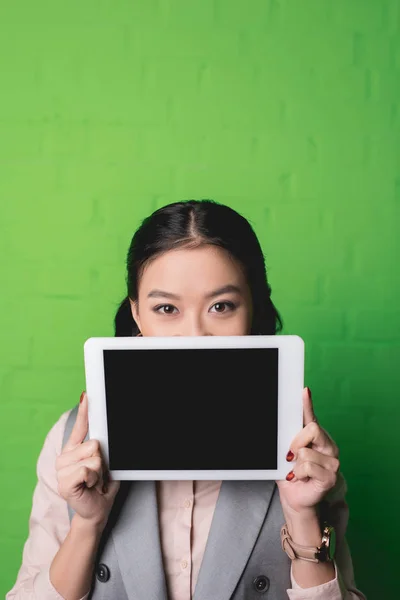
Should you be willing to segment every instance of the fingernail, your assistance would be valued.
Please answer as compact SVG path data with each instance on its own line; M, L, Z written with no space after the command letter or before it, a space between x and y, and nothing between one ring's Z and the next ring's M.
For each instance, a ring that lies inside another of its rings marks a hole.
M311 391L309 387L307 387L307 390L310 401L312 398L312 396Z
M289 462L293 460L294 459L294 455L292 451L291 450L287 453L286 460Z
M287 481L291 481L294 477L295 475L293 471L292 471L287 474L286 479Z
M103 494L107 494L108 490L107 485L105 484L103 484L102 490Z
M84 390L81 394L80 399L80 404L82 403L85 395L85 391Z

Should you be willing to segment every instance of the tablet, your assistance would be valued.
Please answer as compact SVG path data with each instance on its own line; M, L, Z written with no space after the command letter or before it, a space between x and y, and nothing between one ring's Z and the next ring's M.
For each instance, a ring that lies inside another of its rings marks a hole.
M103 456L114 480L197 480L202 479L213 480L284 479L290 470L286 457L293 439L303 426L302 397L304 374L304 341L297 335L260 336L91 337L84 343L84 355L90 438L99 440Z

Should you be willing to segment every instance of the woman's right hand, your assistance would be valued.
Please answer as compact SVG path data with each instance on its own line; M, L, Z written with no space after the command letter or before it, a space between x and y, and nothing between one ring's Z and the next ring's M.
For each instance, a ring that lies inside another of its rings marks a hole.
M92 439L84 442L88 429L88 401L86 393L83 393L75 423L68 441L64 447L61 454L56 458L56 468L58 483L58 490L60 494L68 503L78 516L87 523L97 527L104 527L106 523L120 485L119 481L110 481L107 469L102 456L99 441Z

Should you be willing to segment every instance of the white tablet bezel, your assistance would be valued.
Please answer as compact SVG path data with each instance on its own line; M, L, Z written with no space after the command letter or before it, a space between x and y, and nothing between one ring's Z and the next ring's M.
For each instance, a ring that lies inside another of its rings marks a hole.
M257 336L197 336L183 337L179 336L169 337L91 337L84 343L84 357L86 381L86 391L88 398L89 438L98 440L107 466L109 461L107 421L103 356L103 350L122 349L161 349L238 348L278 348L278 441L277 470L141 470L133 471L110 470L110 476L116 480L247 480L265 479L284 480L295 462L287 463L286 456L293 439L303 426L302 392L304 384L304 341L298 335Z

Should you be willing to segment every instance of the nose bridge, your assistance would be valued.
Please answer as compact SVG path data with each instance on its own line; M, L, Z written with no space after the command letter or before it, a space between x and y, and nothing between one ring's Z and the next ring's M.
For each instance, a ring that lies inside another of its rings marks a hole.
M195 310L192 312L186 312L184 320L181 335L186 336L198 336L207 335L205 323L200 314L197 314Z

